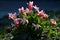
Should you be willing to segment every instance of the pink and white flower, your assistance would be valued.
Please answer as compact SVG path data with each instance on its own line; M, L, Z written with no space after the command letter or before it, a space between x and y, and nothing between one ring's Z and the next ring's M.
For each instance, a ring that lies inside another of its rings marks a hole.
M43 16L46 20L49 16L47 14L44 14Z
M12 19L13 20L17 18L16 15L17 14L9 13L9 19Z
M53 19L51 19L50 22L51 25L55 25L56 23L57 22Z
M27 8L26 7L25 12L26 14L30 14L31 11Z
M24 7L22 7L17 10L19 10L19 14L20 13L24 12Z
M33 1L29 1L29 3L27 3L29 10L32 10L33 8Z
M33 24L35 23L31 24L35 27L35 31L37 29L39 29L39 27L42 27L38 24Z
M36 6L36 5L32 7L37 11L38 13L39 11L39 7Z
M22 24L29 23L29 21L25 18L24 17L21 21Z
M20 27L19 26L19 18L16 18L14 21L16 28Z
M44 11L42 10L38 12L38 16L41 17L44 15Z

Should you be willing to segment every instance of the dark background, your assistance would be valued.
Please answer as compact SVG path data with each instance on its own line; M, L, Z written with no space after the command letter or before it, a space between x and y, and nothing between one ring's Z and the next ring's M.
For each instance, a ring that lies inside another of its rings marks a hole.
M8 13L13 12L13 13L16 12L18 13L18 8L19 8L23 6L26 8L27 7L26 2L30 1L34 1L34 5L40 6L39 7L40 9L47 10L52 10L57 11L55 10L60 10L60 0L0 0L0 18L4 16L4 15L8 15Z

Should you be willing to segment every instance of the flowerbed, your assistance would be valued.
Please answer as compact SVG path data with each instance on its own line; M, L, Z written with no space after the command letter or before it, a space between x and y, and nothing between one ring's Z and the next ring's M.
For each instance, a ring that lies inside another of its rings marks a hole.
M22 7L18 9L19 10L19 15L16 14L16 13L13 14L13 13L9 13L9 19L13 21L11 25L13 26L6 28L6 31L3 38L6 39L6 37L8 37L8 39L7 40L60 40L59 37L60 37L60 30L58 26L59 26L55 19L50 19L49 15L45 13L45 11L44 10L39 10L39 7L38 7L35 5L35 6L33 5L33 1L29 1L29 3L26 4L28 5L28 8L24 9L24 7ZM7 34L6 33L7 33ZM5 35L6 34L6 35Z

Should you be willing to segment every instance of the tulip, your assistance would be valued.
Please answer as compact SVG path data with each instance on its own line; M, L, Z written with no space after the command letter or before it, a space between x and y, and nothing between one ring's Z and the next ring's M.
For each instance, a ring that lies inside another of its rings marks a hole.
M38 24L36 24L32 23L32 24L35 28L35 30L40 28L38 27L42 27Z
M30 14L31 11L27 8L26 7L25 12L26 14Z
M49 16L47 14L44 14L43 16L46 20Z
M28 20L25 18L24 17L21 21L22 24L28 23Z
M36 24L35 29L39 29L40 25Z
M53 19L51 19L50 22L51 25L55 25L56 23L57 22Z
M38 13L39 11L39 7L36 6L36 5L32 7L37 11Z
M18 9L19 11L19 13L23 13L24 11L24 7L22 7Z
M9 13L9 19L12 19L13 20L17 18L16 15L16 14Z
M14 21L16 28L20 27L19 26L19 21L20 20L16 19Z
M29 10L32 10L33 8L33 1L29 1L31 2L27 3Z
M38 12L38 16L41 17L45 14L44 13L42 9L41 11Z

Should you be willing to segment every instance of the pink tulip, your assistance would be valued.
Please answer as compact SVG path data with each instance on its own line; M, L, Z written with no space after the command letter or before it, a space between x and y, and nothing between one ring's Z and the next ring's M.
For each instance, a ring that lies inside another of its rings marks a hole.
M37 11L38 13L39 11L39 7L36 6L36 5L32 7Z
M18 18L14 20L14 22L17 29L19 26L19 19Z
M39 29L40 25L36 24L35 29Z
M43 16L46 20L49 16L47 14L44 14Z
M24 12L24 7L22 7L17 10L19 10L19 14L20 13Z
M30 14L31 11L27 8L26 7L25 12L26 14Z
M16 19L16 14L9 13L9 18L13 19L12 20Z
M27 3L29 10L32 10L33 8L33 1L29 1L29 3Z
M38 16L41 17L45 14L44 13L42 9L41 11L38 12Z
M35 23L31 24L35 27L35 31L37 29L39 29L39 27L42 27L38 24L33 24Z
M25 18L24 17L21 21L22 24L28 23L28 20Z
M57 22L53 19L51 19L50 22L51 25L55 25L56 23Z

